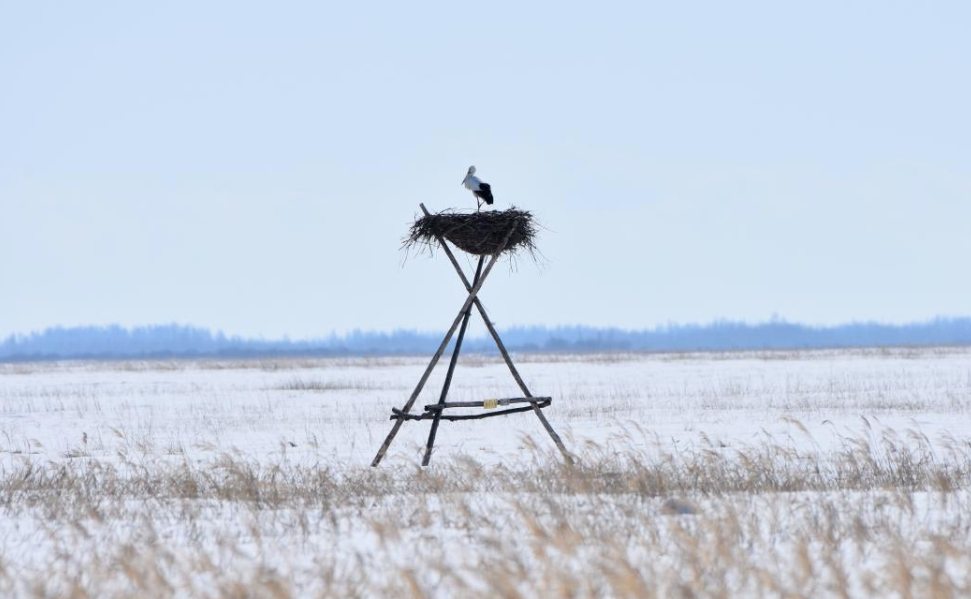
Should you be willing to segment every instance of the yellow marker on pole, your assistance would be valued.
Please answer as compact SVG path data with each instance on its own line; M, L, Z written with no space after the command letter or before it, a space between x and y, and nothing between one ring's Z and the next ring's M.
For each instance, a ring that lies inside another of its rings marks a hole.
M485 399L483 402L483 409L494 409L498 407L499 403L498 399L492 398L494 399Z

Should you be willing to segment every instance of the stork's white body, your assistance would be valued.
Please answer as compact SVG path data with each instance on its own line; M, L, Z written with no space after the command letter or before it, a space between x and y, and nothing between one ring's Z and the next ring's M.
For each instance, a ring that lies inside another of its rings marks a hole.
M463 183L465 187L469 190L473 192L481 191L481 180L473 175L468 175Z
M475 171L475 167L471 165L462 183L466 188L472 191L477 200L478 208L481 208L481 201L489 205L493 205L494 199L492 193L490 184L484 182L474 176Z

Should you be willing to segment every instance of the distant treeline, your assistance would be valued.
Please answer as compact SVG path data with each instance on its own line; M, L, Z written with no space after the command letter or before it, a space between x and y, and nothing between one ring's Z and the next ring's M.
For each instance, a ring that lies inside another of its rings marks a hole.
M924 322L896 325L869 322L817 327L776 320L755 324L719 320L708 324L669 325L643 330L630 330L581 326L546 327L542 326L516 327L500 332L509 349L520 351L549 352L638 351L673 351L951 345L971 345L971 318L940 318ZM405 330L382 332L355 331L321 339L300 341L249 339L191 326L171 324L128 328L115 325L96 327L56 327L24 335L13 335L0 342L0 360L9 361L31 360L190 357L246 357L296 355L327 356L360 355L422 354L436 350L443 334ZM466 339L464 346L468 351L488 353L496 351L490 337Z

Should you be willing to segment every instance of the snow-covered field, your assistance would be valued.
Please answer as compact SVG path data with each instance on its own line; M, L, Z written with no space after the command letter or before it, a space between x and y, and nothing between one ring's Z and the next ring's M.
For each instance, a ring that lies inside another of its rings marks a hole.
M0 597L684 597L795 596L950 597L971 596L971 348L931 348L830 351L517 356L517 364L534 394L555 398L545 413L580 463L566 467L533 413L467 422L442 422L431 469L418 467L429 423L406 422L379 469L367 465L392 425L387 416L408 397L427 361L426 357L215 361L0 364ZM459 361L450 401L521 395L498 359L471 355ZM436 402L445 369L441 364L416 405Z

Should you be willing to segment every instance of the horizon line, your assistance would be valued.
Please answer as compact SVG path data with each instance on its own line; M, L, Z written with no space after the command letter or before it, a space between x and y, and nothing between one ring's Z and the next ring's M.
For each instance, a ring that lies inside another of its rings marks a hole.
M631 334L657 332L694 328L709 328L721 325L729 325L755 328L770 325L790 326L819 331L858 326L874 326L890 328L911 327L946 322L971 321L971 315L938 315L927 318L896 322L873 319L854 319L826 324L818 324L789 320L785 317L775 314L764 320L717 318L704 321L682 322L671 321L638 327L628 327L613 325L595 325L580 323L564 324L520 324L497 328L507 331L526 330L544 330L548 331L585 329L593 331L606 331ZM119 329L128 333L166 328L197 331L232 340L263 342L307 343L337 339L358 335L386 335L398 333L409 333L425 335L442 333L445 329L431 329L398 327L390 329L368 329L357 327L340 332L335 329L323 336L295 337L285 334L275 336L232 334L210 326L170 321L144 324L129 325L113 322L104 324L52 325L26 332L12 332L0 337L0 344L61 331L70 331Z

